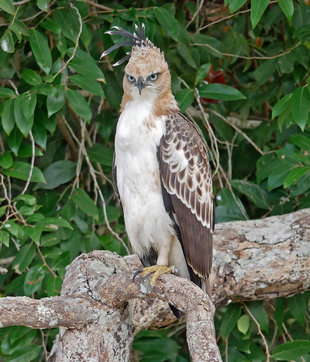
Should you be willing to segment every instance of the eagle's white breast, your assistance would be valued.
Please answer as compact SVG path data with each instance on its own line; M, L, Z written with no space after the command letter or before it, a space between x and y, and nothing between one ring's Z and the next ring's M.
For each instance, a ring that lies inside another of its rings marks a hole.
M126 227L134 252L141 256L143 256L151 246L158 251L165 244L169 245L170 238L173 233L170 217L165 210L162 197L158 162L157 157L157 148L165 131L165 117L157 117L152 114L153 99L141 97L137 100L135 100L127 104L119 119L115 139L115 163L117 170L117 184L120 197L123 208Z

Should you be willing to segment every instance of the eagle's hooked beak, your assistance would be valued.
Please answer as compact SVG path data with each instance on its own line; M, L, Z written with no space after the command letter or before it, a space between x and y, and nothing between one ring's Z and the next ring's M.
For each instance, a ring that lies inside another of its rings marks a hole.
M145 86L145 84L142 77L140 77L142 76L138 77L136 85L139 91L140 96L142 91L142 90Z

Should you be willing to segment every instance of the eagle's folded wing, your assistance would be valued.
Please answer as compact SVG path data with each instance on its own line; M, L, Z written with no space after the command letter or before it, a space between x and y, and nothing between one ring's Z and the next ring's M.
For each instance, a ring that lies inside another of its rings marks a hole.
M169 194L164 199L166 209L171 215L175 221L180 231L180 239L187 262L191 267L195 273L202 277L206 277L210 274L212 263L212 234L214 227L214 211L212 187L212 178L205 141L201 132L197 127L180 114L176 114L171 116L167 116L166 125L166 133L162 138L159 147L158 153L159 163L163 192Z

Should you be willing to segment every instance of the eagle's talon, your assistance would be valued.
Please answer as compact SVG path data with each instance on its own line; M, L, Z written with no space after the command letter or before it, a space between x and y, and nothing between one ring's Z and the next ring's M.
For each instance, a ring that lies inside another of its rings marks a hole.
M151 279L150 284L151 287L155 287L154 286L157 280L161 275L165 274L170 273L174 274L177 270L174 265L169 267L164 265L152 265L154 266L146 267L144 268L141 273L141 276L147 276L151 274L154 274Z

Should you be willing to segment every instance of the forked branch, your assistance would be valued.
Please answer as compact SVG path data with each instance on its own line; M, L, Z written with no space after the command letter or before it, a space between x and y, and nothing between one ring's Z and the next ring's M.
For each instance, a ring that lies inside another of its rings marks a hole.
M183 312L187 327L187 339L192 361L221 361L220 355L215 341L213 321L214 308L208 297L196 286L189 281L173 275L163 275L151 291L148 287L149 279L140 277L133 278L134 272L142 266L136 256L121 257L108 251L96 251L79 256L68 268L60 297L46 298L39 300L23 297L12 297L0 298L0 323L2 327L13 325L24 325L33 328L62 327L49 360L67 361L71 360L126 361L130 359L130 350L133 339L137 332L150 327L155 328L168 325L175 321L167 303L172 304ZM222 305L233 301L252 300L288 296L310 289L310 209L304 209L290 214L262 219L218 224L214 238L214 266L211 281L213 289L213 301L215 305Z

